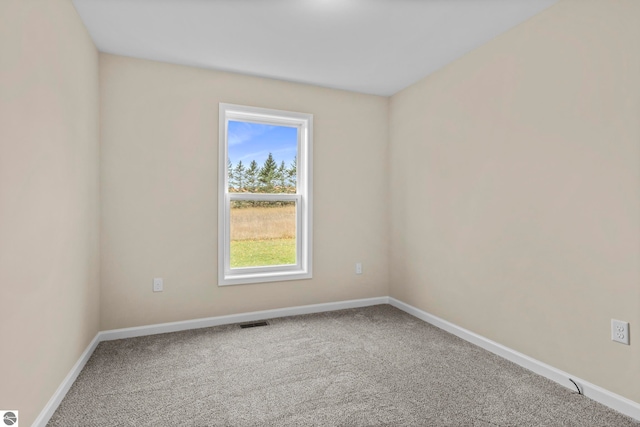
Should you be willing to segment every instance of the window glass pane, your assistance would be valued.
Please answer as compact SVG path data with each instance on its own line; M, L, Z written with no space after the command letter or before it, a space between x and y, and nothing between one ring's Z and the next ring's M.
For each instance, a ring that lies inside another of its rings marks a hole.
M296 264L296 201L271 202L259 201L232 201L230 211L230 268L284 265Z
M298 134L298 129L294 127L262 124L229 120L228 125L228 162L229 192L272 193L296 193Z

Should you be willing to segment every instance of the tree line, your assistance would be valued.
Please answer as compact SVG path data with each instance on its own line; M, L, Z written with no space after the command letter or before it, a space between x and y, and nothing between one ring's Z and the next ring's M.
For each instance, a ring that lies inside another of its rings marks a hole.
M229 192L268 193L296 193L297 169L297 157L288 167L283 160L278 165L273 156L270 152L262 167L253 159L247 167L242 161L238 161L234 166L230 158L228 162L228 170Z

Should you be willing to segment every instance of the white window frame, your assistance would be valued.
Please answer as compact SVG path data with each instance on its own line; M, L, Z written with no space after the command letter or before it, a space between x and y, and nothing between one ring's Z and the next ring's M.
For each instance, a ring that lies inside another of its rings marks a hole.
M312 156L313 116L310 114L239 105L219 103L219 136L218 239L218 285L222 286L292 280L308 279L312 277ZM298 127L297 178L297 189L296 194L245 193L230 193L228 178L228 124L230 120L273 125ZM296 201L296 265L291 265L235 268L230 268L230 208L232 200L285 201Z

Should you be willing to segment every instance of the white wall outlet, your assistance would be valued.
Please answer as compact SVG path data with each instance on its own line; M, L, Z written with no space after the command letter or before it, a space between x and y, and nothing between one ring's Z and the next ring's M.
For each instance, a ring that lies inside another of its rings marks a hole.
M611 322L611 339L614 341L619 342L623 344L629 345L629 324L628 322L612 319Z
M156 292L162 292L163 290L163 278L154 278L153 281L153 291Z
M359 262L355 264L355 274L359 275L363 274L362 263Z

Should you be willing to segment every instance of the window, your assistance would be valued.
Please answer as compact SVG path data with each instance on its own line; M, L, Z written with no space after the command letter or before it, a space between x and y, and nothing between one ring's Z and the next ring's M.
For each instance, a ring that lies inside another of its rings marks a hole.
M219 285L229 285L303 279L311 278L312 268L311 250L312 246L311 150L312 142L312 115L299 113L220 103L219 127Z

